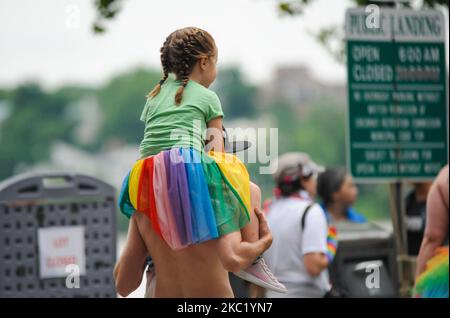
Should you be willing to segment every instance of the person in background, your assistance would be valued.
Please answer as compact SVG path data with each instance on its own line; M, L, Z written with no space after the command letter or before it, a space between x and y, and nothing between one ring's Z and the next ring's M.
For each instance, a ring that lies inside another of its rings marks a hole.
M314 203L312 199L316 192L315 187L317 174L323 169L313 162L307 154L291 152L281 156L273 164L276 169L273 175L276 186L275 197L270 204L266 204L267 212L267 219L273 235L273 242L270 248L264 253L264 257L281 283L287 287L289 293L283 294L267 290L264 297L324 297L330 289L328 274L327 241L327 224L325 216L319 205Z
M432 183L430 182L419 182L412 184L413 188L406 197L405 202L405 220L407 239L408 254L412 256L417 256L419 252L420 246L422 241L425 228L426 212L426 199Z
M449 250L448 246L449 228L449 168L448 163L440 172L430 189L427 199L427 215L424 235L417 260L416 279L415 287L413 293L413 297L432 298L449 298Z
M333 265L333 261L336 255L338 248L338 234L337 227L340 222L347 222L361 224L366 222L366 218L355 210L352 206L357 199L358 195L358 190L353 181L352 177L344 167L329 167L318 176L317 187L317 191L322 201L321 206L326 217L328 226L327 245L327 254L330 266L329 267L330 278L338 271ZM338 298L347 297L348 293L346 288L335 282L332 286L329 297Z
M317 194L317 176L319 172L323 171L323 167L318 165L313 162L308 154L299 152L289 152L282 156L283 160L281 163L293 161L299 163L303 168L301 178L301 182L297 191L292 194L300 199L310 202L313 202ZM277 180L274 173L274 179L276 186L273 191L273 197L264 201L263 206L264 212L267 214L270 209L271 204L282 197L282 187L287 186L284 183L280 184ZM273 166L277 165L281 162L279 161L274 161Z
M352 206L357 199L358 195L358 190L354 183L352 178L345 168L341 167L334 167L332 168L328 168L318 176L317 187L317 191L322 201L321 206L326 214L329 223L335 224L341 221L346 221L354 223L363 223L367 222L366 218L355 210Z

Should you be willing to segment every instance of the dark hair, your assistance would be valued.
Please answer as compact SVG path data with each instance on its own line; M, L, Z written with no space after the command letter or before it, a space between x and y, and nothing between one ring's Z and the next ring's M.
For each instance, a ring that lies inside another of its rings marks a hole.
M303 188L301 182L300 176L296 176L298 177L293 178L289 181L281 181L277 183L277 186L280 191L281 196L285 197L289 197L289 196Z
M298 172L295 176L286 176L277 182L277 186L280 191L281 196L286 197L288 197L293 194L305 188L304 187L302 181L307 180L312 177L312 174L306 177L302 175L303 168L299 163L298 167L299 171Z
M188 83L190 75L196 63L200 58L213 56L216 48L214 39L209 33L201 29L193 27L186 27L172 32L166 39L160 50L161 54L161 61L163 72L163 76L160 81L147 96L152 97L156 96L160 91L161 87L168 77L169 73L174 73L179 81L181 79L181 84L175 95L175 101L178 106L181 103L183 92Z
M317 191L319 195L322 199L325 204L326 205L333 202L333 194L338 191L341 187L347 175L347 170L342 167L335 167L333 168L327 168L323 173L319 174L317 182Z

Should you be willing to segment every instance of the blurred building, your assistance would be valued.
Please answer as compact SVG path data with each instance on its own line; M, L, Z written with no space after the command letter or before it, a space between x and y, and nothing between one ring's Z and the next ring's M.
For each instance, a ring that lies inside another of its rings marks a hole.
M301 108L310 104L316 100L329 98L333 100L344 104L346 101L346 88L344 84L340 85L333 85L320 82L310 75L308 68L306 66L298 65L296 66L285 66L276 68L273 76L270 82L265 85L261 92L261 98L265 101L282 100L287 102L296 108Z
M89 144L93 140L97 137L98 132L101 126L102 114L97 98L93 96L86 96L73 105L76 110L78 118L80 123L75 131L75 137L78 143L85 145Z
M121 145L116 147L112 147L98 154L92 154L69 144L60 141L56 141L51 145L50 154L50 159L46 162L40 163L32 166L18 165L14 174L28 172L42 172L67 171L76 172L96 177L114 186L119 190L122 183L123 179L133 164L139 157L138 145Z

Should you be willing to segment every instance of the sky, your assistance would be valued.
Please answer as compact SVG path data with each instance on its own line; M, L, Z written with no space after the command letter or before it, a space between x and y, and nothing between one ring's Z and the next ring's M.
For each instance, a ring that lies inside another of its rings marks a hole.
M176 29L187 26L196 26L211 32L219 48L219 66L236 65L241 66L248 79L256 83L268 81L275 67L302 64L309 67L313 75L326 82L341 82L345 80L345 67L337 63L316 41L309 33L319 30L322 26L343 24L345 10L351 3L347 0L316 0L301 17L281 17L276 6L277 0L141 0L125 1L122 10L112 22L108 23L106 35L96 35L90 30L96 14L92 0L0 0L0 87L11 87L28 80L37 80L50 87L59 86L68 83L76 83L100 85L115 74L139 66L159 68L159 50L166 36Z
M281 17L277 9L277 0L141 0L125 1L122 10L112 22L107 24L107 32L103 35L95 35L91 30L92 23L95 19L94 0L0 0L0 87L10 87L29 80L36 80L48 87L57 87L66 84L76 84L101 85L115 74L140 66L160 68L159 49L167 35L176 29L187 26L196 26L211 32L219 48L219 66L236 65L240 66L249 80L255 83L268 82L276 66L306 65L318 80L330 83L344 83L346 79L345 65L337 63L333 58L310 34L324 27L343 25L345 10L353 4L350 0L314 0L301 17Z

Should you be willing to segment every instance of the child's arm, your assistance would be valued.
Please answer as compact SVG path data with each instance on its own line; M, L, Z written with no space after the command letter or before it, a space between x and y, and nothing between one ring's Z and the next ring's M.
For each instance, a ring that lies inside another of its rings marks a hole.
M224 152L223 132L222 127L222 117L217 117L212 119L207 123L208 129L206 138L207 142L207 147L206 147L208 151L211 150L218 152Z
M147 249L140 235L134 215L130 218L127 241L124 250L117 263L114 270L114 278L117 292L123 297L125 297L138 288L141 283L143 275L146 265L145 260L148 255Z

